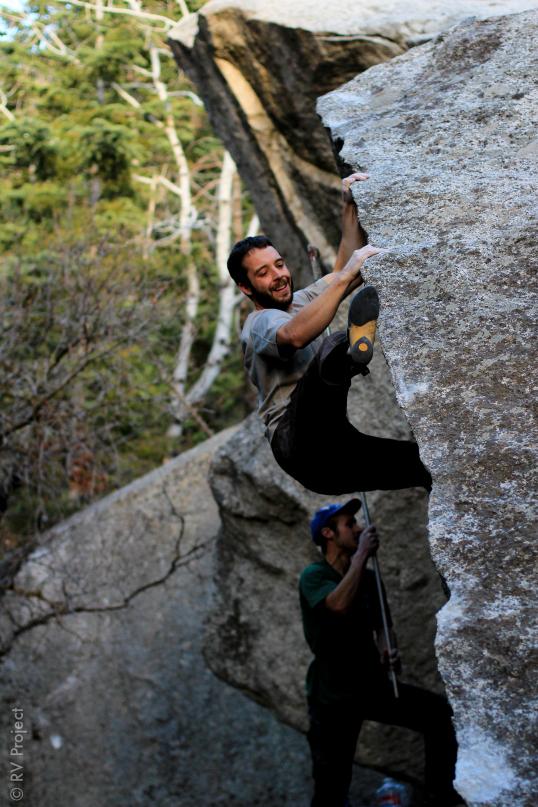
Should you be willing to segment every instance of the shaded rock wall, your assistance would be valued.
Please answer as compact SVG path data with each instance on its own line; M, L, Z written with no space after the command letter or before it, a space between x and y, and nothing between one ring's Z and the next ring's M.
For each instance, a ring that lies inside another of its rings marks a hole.
M453 596L439 615L436 646L441 670L454 710L460 748L456 785L471 804L492 807L521 807L535 803L537 789L534 726L536 681L533 651L535 644L536 553L533 546L536 505L536 430L530 407L535 360L532 327L536 312L537 154L537 12L465 24L387 64L377 66L319 102L318 109L336 141L343 145L342 158L353 166L367 167L372 177L364 192L365 220L372 242L390 248L390 254L371 262L367 278L379 288L382 300L381 336L398 397L435 480L430 506L430 538L434 560L448 581Z
M319 246L325 264L332 264L339 236L339 185L332 147L315 112L315 98L337 87L369 67L403 53L408 47L471 15L483 16L527 9L531 3L520 0L501 2L497 0L454 0L449 4L435 0L351 3L346 0L334 0L329 4L313 0L234 0L210 0L198 14L186 19L171 32L170 43L177 60L195 84L204 101L214 128L234 158L256 206L264 231L281 246L301 285L310 280L304 249L309 242Z
M8 803L9 760L24 765L23 803L35 807L130 807L156 804L162 807L192 807L200 805L306 805L311 785L306 740L235 690L222 684L208 669L201 654L203 626L213 586L213 546L221 522L206 479L210 458L231 433L227 431L88 509L52 531L22 567L2 601L1 722L5 750L14 727L13 707L22 709L25 734L22 759L4 754L2 803Z

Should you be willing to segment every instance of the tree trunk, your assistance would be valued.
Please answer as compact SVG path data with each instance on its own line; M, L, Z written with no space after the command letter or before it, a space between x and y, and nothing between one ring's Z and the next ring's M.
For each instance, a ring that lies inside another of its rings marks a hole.
M231 247L232 221L232 196L233 180L236 173L236 167L229 153L225 151L218 190L218 221L216 253L220 292L217 322L211 349L201 375L188 392L186 397L189 404L193 405L200 402L206 395L219 374L223 362L230 352L230 346L234 312L236 305L235 285L227 270L227 260Z

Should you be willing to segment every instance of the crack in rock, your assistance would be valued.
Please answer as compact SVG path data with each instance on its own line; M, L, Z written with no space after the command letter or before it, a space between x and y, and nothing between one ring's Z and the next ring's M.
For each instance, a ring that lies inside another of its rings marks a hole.
M136 597L148 590L164 584L179 568L187 566L199 557L210 544L209 540L198 545L183 555L179 552L185 526L184 518L176 512L169 499L172 512L181 521L180 531L175 543L175 552L167 572L156 580L152 580L140 586L123 598L123 602L115 605L96 607L83 606L70 608L67 602L51 601L39 591L27 590L14 585L9 589L19 597L37 599L50 607L53 611L30 620L27 624L20 625L8 609L5 613L9 619L16 627L9 642L0 651L0 658L9 653L19 636L58 617L82 613L89 613L112 612L126 609Z

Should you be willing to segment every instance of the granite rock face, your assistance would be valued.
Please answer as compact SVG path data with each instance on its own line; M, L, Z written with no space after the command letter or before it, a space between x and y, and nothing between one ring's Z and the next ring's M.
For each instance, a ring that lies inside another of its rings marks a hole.
M24 724L22 756L6 756L2 784L8 794L9 760L23 765L23 803L37 807L79 807L157 805L164 807L194 807L200 805L306 805L310 786L310 769L306 740L236 690L223 684L209 671L201 653L203 626L213 587L213 549L221 521L206 480L211 455L231 434L223 433L60 525L26 561L2 601L1 720L6 749L18 716Z
M519 807L536 803L535 689L536 555L533 546L536 505L536 430L532 415L534 352L532 328L536 313L537 156L537 58L538 14L534 12L465 23L390 62L376 67L321 100L317 107L347 163L370 172L371 179L364 191L365 223L372 243L390 248L390 253L371 262L367 276L378 288L382 299L381 336L398 397L434 478L429 528L434 561L447 580L453 596L439 614L436 645L440 668L454 711L460 749L456 785L472 806Z
M339 185L332 147L315 112L315 98L343 84L361 71L405 52L409 47L470 16L482 17L522 10L536 4L529 0L454 0L448 4L440 0L364 1L359 4L341 0L326 3L314 0L210 0L199 13L182 21L171 33L170 44L179 63L194 82L205 103L214 128L234 158L256 206L264 230L285 253L299 283L310 282L305 246L310 242L319 247L325 265L332 265L339 236Z

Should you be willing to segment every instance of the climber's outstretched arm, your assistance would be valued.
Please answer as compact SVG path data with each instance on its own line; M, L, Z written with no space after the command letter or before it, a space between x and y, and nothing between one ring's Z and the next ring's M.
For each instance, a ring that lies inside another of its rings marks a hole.
M334 267L333 272L339 272L349 260L354 251L361 248L366 245L368 241L367 234L359 221L358 212L351 190L351 185L356 182L364 181L368 179L368 174L360 173L354 173L342 180L342 198L343 202L342 219L342 235Z

